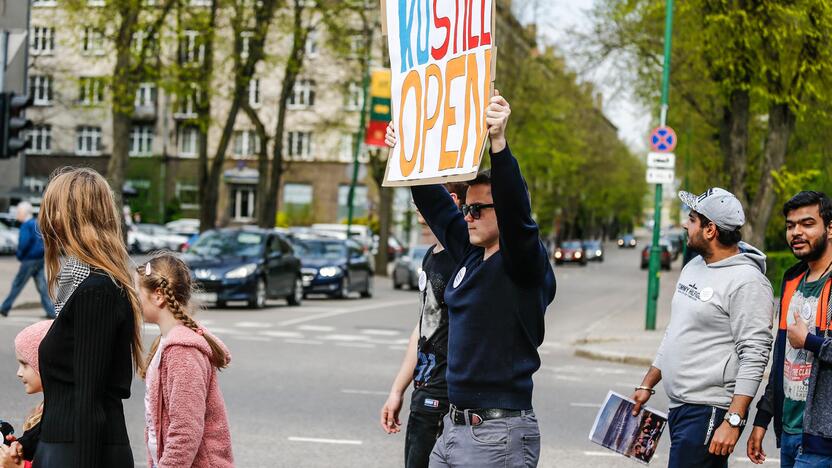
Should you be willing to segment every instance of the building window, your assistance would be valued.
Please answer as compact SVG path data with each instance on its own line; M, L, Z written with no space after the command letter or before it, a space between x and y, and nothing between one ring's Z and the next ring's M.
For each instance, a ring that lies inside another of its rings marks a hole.
M130 134L129 156L148 156L152 155L152 150L154 134L153 126L143 125L141 126L132 126Z
M249 83L249 102L251 106L258 106L261 104L260 79L251 79Z
M103 78L99 77L80 77L79 102L82 105L97 105L103 103L104 99L104 93L105 83Z
M199 132L197 128L192 126L184 126L179 128L178 135L178 141L179 155L182 157L194 157L198 155L199 139Z
M346 98L346 109L349 111L360 111L363 101L363 88L359 83L355 82L350 82L348 88Z
M365 38L359 34L354 35L350 36L350 55L354 58L358 58L363 57L364 53L365 45Z
M199 31L191 30L185 30L181 39L180 48L180 63L187 64L201 63L204 58L204 48Z
M305 52L306 56L311 58L317 56L318 50L318 42L319 44L318 36L318 32L315 30L313 30L308 33L306 42L305 47Z
M136 109L141 109L154 108L156 99L156 85L153 83L146 82L144 83L140 83L136 93L135 104Z
M297 108L295 109L308 108L314 106L315 96L315 84L314 80L302 79L296 81L292 92L287 103L289 108Z
M367 216L368 210L368 190L366 186L362 185L356 185L353 200L353 219ZM340 185L338 191L338 220L348 219L348 197L350 186L348 185Z
M33 55L50 55L53 53L55 45L55 28L51 27L46 27L36 26L32 28L31 45L31 51Z
M55 0L33 0L32 2L32 6L35 7L53 7L57 6L57 1Z
M100 155L102 150L102 132L100 127L86 126L81 126L77 128L77 134L76 155Z
M255 188L252 186L233 186L231 192L231 216L233 220L243 222L251 221L255 213Z
M37 106L44 106L51 105L53 96L52 86L53 80L52 76L38 75L32 75L30 78L29 88L34 97L33 104Z
M87 2L89 7L104 7L105 5L105 0L88 0L88 2Z
M233 153L235 157L250 157L259 153L260 149L260 140L256 131L252 130L244 130L234 132L234 149Z
M296 223L301 224L311 222L311 218L313 197L313 186L309 184L293 183L288 183L284 185L283 194L283 211L287 216L290 223Z
M242 60L247 59L250 53L250 47L251 41L255 33L251 31L244 31L240 33L241 37L241 47L240 56Z
M82 52L86 54L102 55L104 52L104 36L101 30L91 26L84 27L84 30L82 40Z
M181 183L182 182L176 182L176 198L179 200L181 209L194 210L199 210L199 191L197 185Z
M52 128L51 125L36 125L29 130L27 136L29 142L29 148L25 151L30 154L47 154L51 152L51 132Z
M175 118L184 119L191 119L197 117L197 107L200 97L199 90L194 86L191 91L179 95L177 101L177 109L174 115Z
M353 161L354 146L355 142L358 137L358 133L354 133L352 134L343 134L341 137L341 145L340 158L339 158L341 162L350 163Z
M311 146L312 132L287 132L287 155L294 159L311 160Z
M47 184L47 179L38 177L24 177L22 185L27 188L34 193L43 193L44 189Z

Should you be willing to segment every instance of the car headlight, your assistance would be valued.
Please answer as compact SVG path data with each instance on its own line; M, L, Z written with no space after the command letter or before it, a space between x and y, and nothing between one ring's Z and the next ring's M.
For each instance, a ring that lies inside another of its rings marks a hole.
M558 259L562 258L563 255L562 252L558 251L555 254L555 258Z
M621 239L618 240L618 245L621 246L625 245L624 244L624 241Z
M600 256L602 255L602 251L601 250L597 250L596 252L596 256Z
M257 268L257 264L247 264L240 267L234 269L230 271L225 274L225 278L230 279L238 279L245 278L251 275L255 272Z
M328 267L324 267L319 270L319 275L322 277L334 277L340 274L341 270L339 267L333 266L326 266Z
M574 254L575 259L576 258L580 258L582 257L582 253L579 251Z

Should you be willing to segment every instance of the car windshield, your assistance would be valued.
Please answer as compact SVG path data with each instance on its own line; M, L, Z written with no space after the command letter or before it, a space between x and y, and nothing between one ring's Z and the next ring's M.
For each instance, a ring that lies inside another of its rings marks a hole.
M581 249L582 247L581 242L577 241L567 241L562 244L562 248L567 249Z
M335 260L344 258L346 255L346 247L343 242L335 241L313 240L306 240L298 243L300 244L299 255L304 258L315 259L331 259Z
M596 249L601 247L601 242L599 241L585 241L584 244L585 248Z
M416 260L420 261L423 259L429 248L429 246L420 246L411 248L409 255L412 260Z
M233 256L252 257L261 255L263 251L263 235L255 232L233 231L210 231L201 235L195 243L189 250L190 253L206 256Z

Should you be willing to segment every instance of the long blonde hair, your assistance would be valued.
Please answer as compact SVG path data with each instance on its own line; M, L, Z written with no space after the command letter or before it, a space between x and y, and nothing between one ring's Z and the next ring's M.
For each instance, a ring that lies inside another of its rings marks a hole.
M67 167L56 170L53 174L43 196L38 222L44 240L45 252L45 262L50 294L54 298L57 285L61 255L73 256L93 267L105 271L114 282L126 292L131 305L134 321L132 352L134 367L139 373L143 369L141 332L142 322L141 306L133 285L129 256L122 236L122 221L109 186L105 179L93 169Z
M24 432L29 430L36 426L41 421L43 413L43 402L42 402L32 410L24 422L23 427Z
M145 263L137 268L139 286L151 292L158 290L162 293L165 299L167 308L172 314L174 318L185 326L203 336L212 351L211 364L218 369L222 369L228 366L228 357L225 351L216 340L204 332L191 316L189 305L194 288L191 278L189 267L178 257L169 253L161 253L156 255ZM161 337L157 337L152 344L145 362L145 370L149 367L150 363L158 349ZM147 376L143 372L142 377Z

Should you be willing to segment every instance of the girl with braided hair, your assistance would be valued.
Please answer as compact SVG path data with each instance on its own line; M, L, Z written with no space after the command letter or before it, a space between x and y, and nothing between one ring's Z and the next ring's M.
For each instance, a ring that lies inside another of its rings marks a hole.
M229 468L234 466L227 412L217 379L217 372L230 364L230 353L225 345L191 318L191 302L192 286L190 273L186 264L172 254L160 254L137 268L137 290L141 302L145 322L159 325L161 334L154 342L146 359L144 376L146 383L145 407L148 466L152 468L183 468L192 467Z

